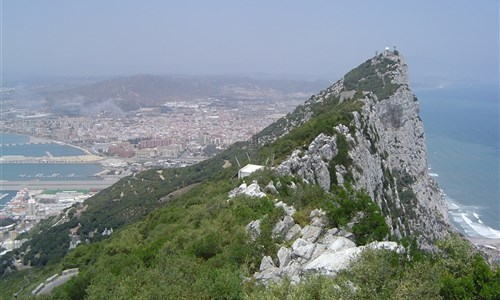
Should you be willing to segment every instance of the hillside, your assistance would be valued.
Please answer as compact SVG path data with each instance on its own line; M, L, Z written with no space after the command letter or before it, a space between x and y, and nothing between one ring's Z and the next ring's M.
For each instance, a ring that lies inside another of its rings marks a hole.
M138 75L129 77L116 78L56 91L48 91L41 93L45 100L45 104L50 111L56 114L71 115L84 115L96 113L100 110L117 113L124 113L146 107L158 107L169 101L191 101L196 99L213 97L230 101L239 100L245 101L264 100L273 101L287 99L305 98L314 92L324 83L320 81L313 81L258 79L242 77L207 76L155 75Z
M191 167L179 169L152 170L125 178L85 202L85 209L77 207L57 224L56 218L44 224L19 251L4 259L2 266L2 286L8 295L19 292L18 296L25 298L48 277L67 269L78 268L79 274L44 297L59 299L338 299L451 299L462 298L495 299L500 297L500 270L490 268L482 256L468 243L456 235L447 218L446 205L437 185L428 175L423 125L418 115L418 103L409 86L407 66L400 54L389 52L372 58L346 74L343 78L258 134L250 141L236 144L218 156ZM237 177L239 163L249 162L267 167L243 179ZM34 267L16 272L12 261L15 257ZM69 251L71 239L79 239L82 243ZM112 234L100 234L111 228Z

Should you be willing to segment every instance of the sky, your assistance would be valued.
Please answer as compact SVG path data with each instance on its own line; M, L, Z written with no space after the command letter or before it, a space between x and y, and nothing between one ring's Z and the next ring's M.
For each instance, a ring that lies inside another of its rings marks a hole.
M119 76L141 74L271 74L279 76L294 76L304 79L320 79L337 80L346 72L386 48L396 46L408 63L411 82L419 84L438 85L458 83L499 84L499 0L385 1L340 1L218 0L206 1L180 0L164 1L94 0L78 1L56 0L38 1L16 0L1 0L1 73L3 82L32 78L94 76Z

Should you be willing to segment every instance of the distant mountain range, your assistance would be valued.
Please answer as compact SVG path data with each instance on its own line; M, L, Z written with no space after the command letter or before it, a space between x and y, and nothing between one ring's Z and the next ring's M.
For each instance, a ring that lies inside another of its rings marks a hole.
M325 86L325 81L276 80L247 78L243 77L163 75L138 75L134 76L106 80L61 90L40 92L48 109L55 114L68 115L77 115L93 113L99 110L127 112L146 107L157 107L169 101L189 101L197 99L210 97L229 100L237 99L250 101L257 100L279 101L289 99L305 99Z

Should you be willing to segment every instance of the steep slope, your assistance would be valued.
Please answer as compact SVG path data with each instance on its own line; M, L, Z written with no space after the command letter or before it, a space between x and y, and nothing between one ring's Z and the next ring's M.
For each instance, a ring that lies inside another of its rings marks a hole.
M309 182L317 183L327 192L332 184L341 184L348 182L356 188L365 190L383 211L392 235L399 237L417 236L422 245L431 245L433 240L444 237L452 230L448 219L446 202L436 183L428 175L428 166L423 124L419 117L419 108L417 99L410 90L406 63L400 55L389 52L372 58L346 74L343 79L309 100L305 107L294 113L303 116L298 123L292 113L281 123L289 125L285 131L293 132L296 125L315 118L314 109L307 109L319 104L331 102L338 103L334 110L344 102L355 101L359 104L359 109L353 110L349 122L339 122L331 135L319 134L304 150L296 151L276 168L282 174L297 174Z

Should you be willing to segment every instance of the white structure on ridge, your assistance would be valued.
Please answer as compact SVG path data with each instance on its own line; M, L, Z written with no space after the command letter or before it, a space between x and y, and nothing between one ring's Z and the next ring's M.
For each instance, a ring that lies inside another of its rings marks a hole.
M245 167L241 168L238 172L238 179L240 179L248 176L252 173L256 171L264 168L265 167L261 165L247 164Z

